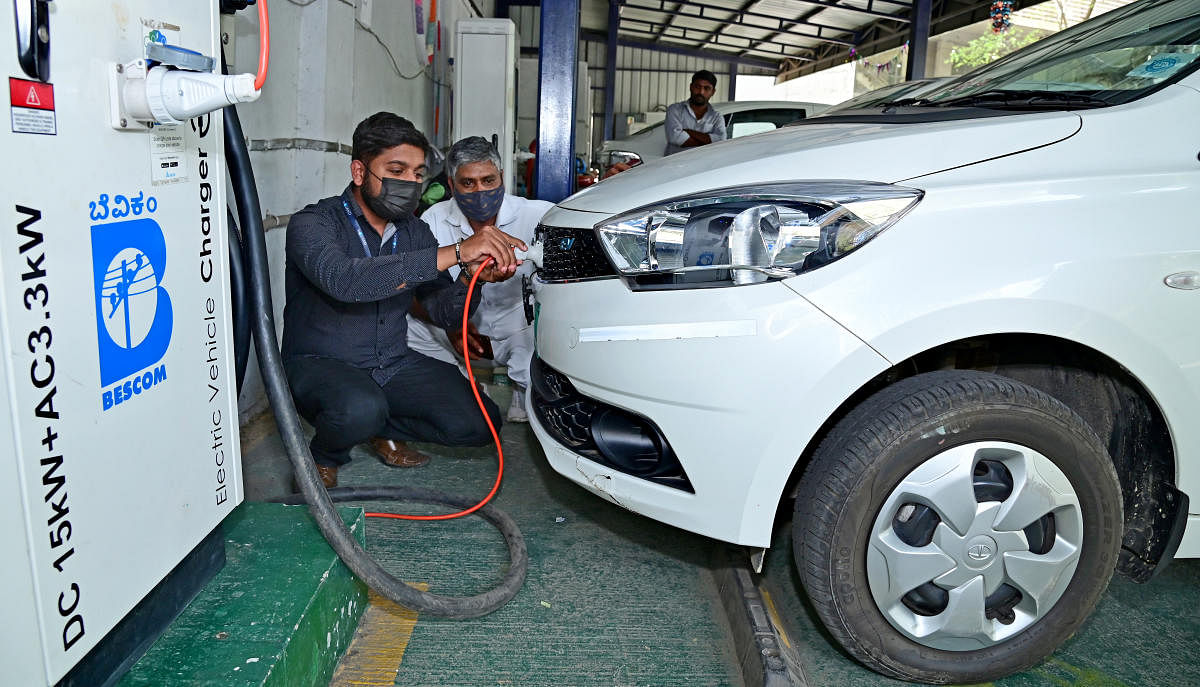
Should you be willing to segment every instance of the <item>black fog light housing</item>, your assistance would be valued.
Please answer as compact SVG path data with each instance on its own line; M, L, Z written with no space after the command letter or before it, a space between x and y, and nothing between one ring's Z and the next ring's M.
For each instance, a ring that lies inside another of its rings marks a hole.
M591 434L597 448L611 464L635 476L653 475L657 471L664 456L669 455L671 461L677 463L665 440L652 424L638 417L613 408L605 408L592 417Z
M540 358L534 357L530 368L532 409L540 424L555 440L586 458L629 475L692 493L694 489L671 447L658 427L649 419L580 394L565 376L546 365Z

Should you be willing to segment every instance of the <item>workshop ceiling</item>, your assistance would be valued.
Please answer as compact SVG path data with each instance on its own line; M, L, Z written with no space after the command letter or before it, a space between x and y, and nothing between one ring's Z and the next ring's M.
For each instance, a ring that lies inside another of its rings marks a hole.
M851 54L867 55L901 45L908 40L914 0L613 0L619 7L618 34L623 43L653 45L661 49L712 53L725 59L734 58L760 66L774 63L781 74L798 75L834 65ZM931 0L933 33L950 30L986 18L992 0ZM584 2L585 20L606 15L609 4L606 0ZM1014 9L1033 4L1039 0L1017 0Z
M859 31L871 22L884 19L898 26L905 26L910 5L903 0L648 0L626 0L621 8L619 30L620 35L644 38L694 49L703 49L778 60L812 60L817 48L824 43L853 46Z

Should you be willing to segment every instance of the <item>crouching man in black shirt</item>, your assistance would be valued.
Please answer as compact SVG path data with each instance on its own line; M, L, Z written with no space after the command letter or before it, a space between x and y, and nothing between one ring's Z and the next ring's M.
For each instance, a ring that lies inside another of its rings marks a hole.
M408 350L406 318L415 297L437 324L449 330L460 328L470 277L488 256L496 261L480 275L480 281L500 281L514 275L518 264L512 248L528 248L524 242L493 228L441 249L426 224L413 215L425 173L428 142L406 118L382 111L359 123L353 135L350 185L338 196L323 199L292 215L286 235L286 300L282 351L287 375L298 410L317 430L310 446L325 486L337 486L337 468L349 461L350 448L369 439L386 464L414 468L429 458L404 445L406 441L427 441L447 445L484 445L491 438L468 383L456 367ZM488 412L497 428L501 422L497 406L484 396ZM452 265L465 266L458 280L451 280L446 271ZM472 297L472 310L478 303L478 289Z

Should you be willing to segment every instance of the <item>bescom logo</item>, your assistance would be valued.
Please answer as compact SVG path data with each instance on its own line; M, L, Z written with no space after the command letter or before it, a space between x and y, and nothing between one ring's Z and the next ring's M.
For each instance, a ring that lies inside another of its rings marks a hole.
M161 227L153 219L141 218L132 220L93 225L91 230L97 334L103 409L107 410L144 393L166 379L166 365L160 363L170 344L173 326L173 312L170 297L163 283L166 267L166 243Z

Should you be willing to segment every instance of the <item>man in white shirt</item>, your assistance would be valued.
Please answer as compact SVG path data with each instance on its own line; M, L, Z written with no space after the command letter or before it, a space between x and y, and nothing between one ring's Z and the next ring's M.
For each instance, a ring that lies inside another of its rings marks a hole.
M724 119L708 102L715 92L716 78L712 72L705 70L699 70L693 76L689 87L691 95L688 100L670 105L667 109L664 129L666 137L666 146L664 155L671 155L687 148L704 145L717 141L725 140L726 134Z
M439 246L452 246L488 226L499 228L510 235L532 244L536 225L553 204L546 201L524 199L505 192L499 156L493 146L484 138L476 136L460 140L451 147L446 158L448 181L454 197L430 207L421 217L429 226ZM491 358L496 364L506 366L515 390L507 417L508 421L527 422L523 395L529 384L529 368L534 343L532 327L525 317L521 278L531 276L535 266L527 260L518 269L513 278L483 285L480 305L472 317L467 331L472 359ZM408 347L427 356L462 365L461 331L446 331L420 319L409 315ZM452 279L458 278L459 267L451 266L449 272Z

